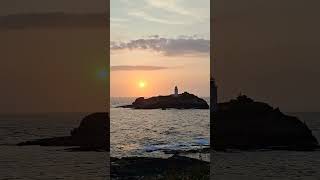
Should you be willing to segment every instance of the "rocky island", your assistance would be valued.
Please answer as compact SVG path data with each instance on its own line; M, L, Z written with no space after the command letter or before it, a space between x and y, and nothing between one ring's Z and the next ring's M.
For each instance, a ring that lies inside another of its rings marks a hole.
M312 132L305 123L301 121L296 117L286 115L277 108L274 108L267 104L262 102L257 102L250 98L244 95L240 95L239 97L228 102L216 104L218 106L211 111L211 115L213 118L211 124L211 141L215 150L238 149L248 150L249 149L266 149L301 150L312 150L320 147L317 140L313 135Z
M81 122L79 127L75 128L71 131L70 136L56 137L35 140L23 142L18 144L20 146L32 145L49 146L76 146L78 150L96 150L109 151L110 144L109 141L109 113L94 113L85 117Z
M185 92L181 94L176 94L164 96L158 96L145 99L144 97L140 97L138 98L130 105L118 106L123 108L142 109L193 109L209 109L209 105L208 104L205 100L187 92Z

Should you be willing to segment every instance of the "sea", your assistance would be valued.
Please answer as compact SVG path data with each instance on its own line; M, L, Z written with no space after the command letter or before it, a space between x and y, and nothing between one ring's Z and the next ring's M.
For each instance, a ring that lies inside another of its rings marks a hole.
M108 179L109 154L104 152L67 152L65 147L15 146L20 142L34 139L69 135L71 129L78 126L82 118L91 113L47 113L45 114L0 114L0 179L35 180L50 179L85 180L103 180ZM116 108L112 107L111 112L111 156L141 156L164 157L163 149L190 149L203 147L210 144L208 122L209 113L204 110L135 110ZM249 180L253 179L288 180L294 179L320 180L320 151L272 151L261 150L257 151L211 152L211 179L218 180ZM309 126L315 136L320 140L320 113L289 113L297 116ZM130 103L132 99L116 99L113 105Z
M118 106L131 104L136 98L122 98L111 98L110 121L111 119L110 134L111 148L110 153L112 157L142 156L145 157L168 157L172 155L164 152L179 150L184 151L200 149L207 147L210 147L210 110L190 109L186 110L170 109L163 110L159 109L146 110L122 108L117 108ZM190 156L204 160L210 161L210 153L205 154L187 154ZM209 98L204 98L209 104Z
M70 130L80 125L79 124L81 119L91 113L45 113L41 114L0 114L0 180L7 180L11 179L20 180L51 180L55 179L74 180L106 180L108 175L107 167L108 163L107 158L110 156L105 152L71 152L64 150L68 147L51 147L29 146L16 146L17 143L35 139L70 135Z

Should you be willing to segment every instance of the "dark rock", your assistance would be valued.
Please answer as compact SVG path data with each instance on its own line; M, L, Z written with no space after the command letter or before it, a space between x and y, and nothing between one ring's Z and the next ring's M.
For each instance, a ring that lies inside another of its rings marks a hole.
M158 158L140 157L127 157L119 159L117 158L111 158L111 179L148 179L152 178L159 179L209 179L210 171L210 164L211 163L191 158L175 155L167 159Z
M211 111L211 116L213 117L211 126L212 130L211 141L215 150L236 149L260 149L265 148L276 149L299 150L310 150L318 148L318 142L306 124L301 122L298 118L283 114L278 108L274 109L274 108L265 103L255 101L245 96L239 96L236 100L232 100L229 102L223 103L219 103L216 112Z
M182 93L177 96L171 95L165 96L161 96L153 97L146 99L144 97L140 97L138 98L130 105L118 106L123 108L144 109L162 109L164 110L169 108L180 109L209 109L209 106L205 100L198 97L192 94L190 94L186 92Z
M198 149L184 150L164 150L162 151L166 154L181 154L179 155L184 154L199 153L210 153L210 149L211 151L210 147L206 147Z
M79 127L72 130L70 136L60 137L47 138L24 142L17 144L21 146L30 145L53 146L80 146L79 150L99 150L103 149L108 151L110 146L109 135L109 117L108 113L95 113L85 117L81 122Z
M88 116L84 118L81 122L79 127L72 130L71 133L71 137L81 146L96 146L101 147L106 146L107 141L109 141L109 130L108 131L109 123L109 117L107 113L96 113Z

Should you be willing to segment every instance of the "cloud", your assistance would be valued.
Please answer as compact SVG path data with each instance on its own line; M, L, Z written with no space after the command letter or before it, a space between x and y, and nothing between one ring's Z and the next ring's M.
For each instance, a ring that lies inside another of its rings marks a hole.
M111 66L111 71L139 71L137 70L142 71L151 71L158 70L169 69L169 67L155 66L132 66L123 65L119 66Z
M129 20L125 18L116 18L110 17L110 21L113 22L128 22Z
M209 5L202 8L190 8L183 7L184 2L176 0L145 0L145 1L150 7L160 9L167 12L178 15L182 17L192 23L199 22L205 22L209 21L210 17L209 16L209 11L208 7L209 6L210 2L209 0L205 0L205 4ZM204 4L200 0L199 4Z
M185 9L180 6L178 6L176 0L160 0L162 1L156 0L145 0L149 5L158 8L163 9L169 12L176 13L180 15L191 15L191 12Z
M180 36L180 37L175 39L173 38L162 38L157 35L154 35L154 37L160 37L158 38L150 38L133 40L128 42L111 42L111 50L118 50L127 49L131 50L138 49L142 49L151 50L162 53L167 56L191 55L209 55L210 47L210 40L208 40L200 38L184 36Z
M18 14L3 16L0 17L0 29L13 29L36 28L58 28L62 27L65 28L93 28L100 27L105 28L108 26L107 22L107 17L104 13L88 14L69 14L56 12L54 13L49 13L27 14Z
M184 24L183 22L173 21L165 19L155 17L142 11L136 11L134 12L129 12L128 15L138 17L143 19L147 21L159 23L171 25L180 25Z
M159 38L161 36L157 35L151 35L147 37L151 38Z

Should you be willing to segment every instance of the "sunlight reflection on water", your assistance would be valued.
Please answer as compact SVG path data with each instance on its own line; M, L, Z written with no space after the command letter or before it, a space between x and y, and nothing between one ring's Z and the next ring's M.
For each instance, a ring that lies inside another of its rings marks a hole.
M209 114L209 110L178 110L174 109L162 110L138 110L119 108L114 107L118 105L129 104L135 99L129 98L120 100L118 99L113 99L113 101L110 115L111 119L111 156L154 156L167 157L160 151L165 150L190 150L210 145L210 127L209 123L210 119Z

